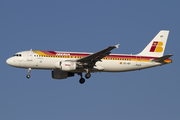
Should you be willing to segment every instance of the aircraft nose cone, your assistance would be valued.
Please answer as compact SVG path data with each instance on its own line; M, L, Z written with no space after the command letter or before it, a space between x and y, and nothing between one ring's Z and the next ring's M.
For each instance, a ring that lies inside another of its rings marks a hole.
M9 59L6 60L6 62L8 65L12 65L13 61L10 57Z
M10 61L8 58L6 61L6 62L9 66Z

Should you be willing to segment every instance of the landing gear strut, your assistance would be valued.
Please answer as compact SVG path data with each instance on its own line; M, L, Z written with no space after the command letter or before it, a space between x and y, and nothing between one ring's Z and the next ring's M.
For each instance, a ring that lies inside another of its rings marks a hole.
M29 80L30 76L31 68L28 68L28 75L26 76Z

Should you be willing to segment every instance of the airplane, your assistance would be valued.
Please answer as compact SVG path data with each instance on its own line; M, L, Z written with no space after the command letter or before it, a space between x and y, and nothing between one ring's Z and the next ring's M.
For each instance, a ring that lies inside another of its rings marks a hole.
M28 73L26 77L30 79L30 73L32 69L38 69L51 70L52 72L52 78L55 79L65 79L69 77L73 77L76 74L80 75L81 79L80 77L79 83L82 84L86 81L83 77L83 73L85 73L85 78L88 79L91 77L91 73L98 72L122 72L138 70L164 65L172 62L171 58L170 60L169 58L174 55L171 54L163 56L169 32L168 30L161 30L144 49L143 51L138 54L134 55L116 54L111 54L111 50L112 50L119 47L119 44L118 44L114 46L110 46L102 50L95 53L68 52L56 51L40 51L36 50L24 51L16 53L14 56L6 60L6 63L11 66L15 67L28 69Z

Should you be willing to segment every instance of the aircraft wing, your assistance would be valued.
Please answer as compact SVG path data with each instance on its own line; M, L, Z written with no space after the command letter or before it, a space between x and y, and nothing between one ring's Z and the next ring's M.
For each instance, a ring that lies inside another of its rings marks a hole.
M106 56L110 56L108 55L112 52L109 52L115 48L118 48L119 44L118 44L114 46L109 46L109 47L100 51L90 55L80 59L76 60L77 62L88 63L94 63L94 64L98 61L102 61L100 60Z

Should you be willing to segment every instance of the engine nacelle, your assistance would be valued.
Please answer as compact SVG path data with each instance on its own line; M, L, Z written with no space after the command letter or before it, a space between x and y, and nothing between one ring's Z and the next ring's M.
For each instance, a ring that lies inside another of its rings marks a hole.
M67 72L58 70L52 70L52 78L57 79L66 79L68 77L73 77L74 75L74 73Z
M69 71L76 70L76 62L66 61L59 61L61 62L56 62L55 65L55 67L63 71Z

